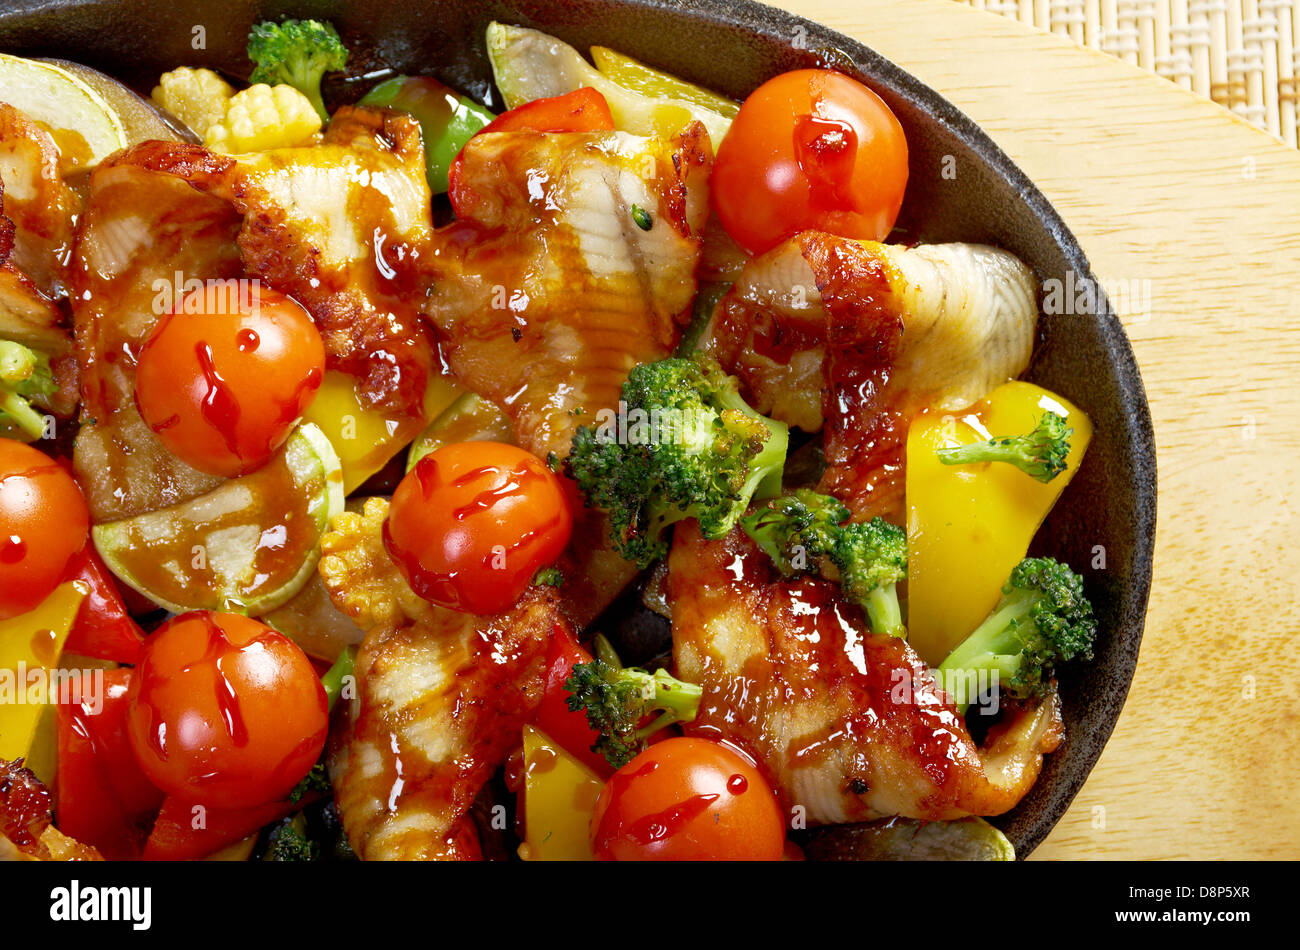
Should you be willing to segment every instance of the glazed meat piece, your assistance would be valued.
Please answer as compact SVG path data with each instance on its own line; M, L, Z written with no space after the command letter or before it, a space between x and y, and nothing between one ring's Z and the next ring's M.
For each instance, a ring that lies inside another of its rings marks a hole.
M730 741L751 754L766 772L789 815L800 806L810 825L862 821L894 815L930 820L1001 814L1014 806L1035 782L1043 755L1058 747L1063 732L1055 696L1008 711L1006 725L993 733L982 748L976 746L947 696L939 689L927 667L901 638L870 634L861 613L840 598L837 586L816 578L783 579L740 529L716 543L703 540L693 522L678 525L669 562L667 593L672 612L675 674L704 688L699 717L689 728L705 736Z
M473 860L482 855L477 829L467 813L484 784L519 744L521 729L532 717L542 696L546 649L554 626L564 622L552 594L534 588L510 611L490 618L430 607L424 620L374 628L366 637L356 659L357 692L349 724L337 742L329 766L343 824L355 852L365 860Z
M924 407L949 412L968 406L1028 367L1037 316L1034 275L1011 254L986 246L962 244L924 245L912 248L852 240L818 232L803 232L748 264L731 291L718 303L704 346L744 381L758 410L812 433L825 427L826 471L819 489L842 498L858 521L877 515L902 520L903 450L909 419Z
M410 437L422 424L424 392L434 353L413 301L421 294L414 264L432 231L418 125L408 119L359 110L339 110L323 145L230 157L189 144L151 141L126 151L95 169L73 263L74 307L85 422L77 441L77 470L96 522L124 517L196 497L220 482L172 457L144 423L134 405L134 360L159 315L189 286L209 279L257 278L294 297L310 311L326 343L328 367L354 375L361 403L407 419Z
M327 366L355 376L361 405L414 419L417 432L427 379L434 366L433 348L415 306L426 290L419 264L433 230L419 125L410 117L342 107L334 114L321 144L225 157L196 146L173 143L148 143L133 151L141 165L173 175L230 204L240 219L237 241L245 273L294 298L310 312L326 344Z
M174 288L207 280L237 278L242 271L235 239L241 219L227 202L200 193L178 178L145 167L152 148L168 148L164 143L148 143L110 159L92 171L86 205L70 270L76 349L82 384L82 426L76 439L74 463L93 518L96 523L134 515L187 500L214 488L222 479L199 471L174 458L140 416L134 401L135 361L147 335L172 301Z
M62 297L66 291L64 270L72 246L76 221L80 206L78 196L64 180L60 151L54 139L21 111L0 101L0 167L4 191L4 215L13 224L12 247L9 258L13 265L30 279L41 294L51 298Z
M574 429L602 409L616 407L621 386L633 365L665 357L675 345L694 294L711 153L702 125L694 124L672 142L615 132L549 134L528 132L490 133L473 138L465 149L457 194L461 221L440 232L430 267L432 290L424 311L441 333L450 366L465 385L499 405L512 420L518 443L541 457L567 454Z
M0 860L99 860L101 856L96 849L63 835L52 823L52 795L32 771L24 767L21 759L11 762L0 758Z

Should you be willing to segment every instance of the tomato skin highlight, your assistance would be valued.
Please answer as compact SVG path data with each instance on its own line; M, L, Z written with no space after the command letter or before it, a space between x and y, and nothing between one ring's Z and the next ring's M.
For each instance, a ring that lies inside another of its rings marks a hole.
M318 759L328 734L327 696L307 656L288 638L254 620L235 614L195 611L170 619L146 640L129 690L128 739L142 770L167 796L218 808L240 809L284 799Z
M225 301L208 314L205 288L193 290L155 325L139 354L135 396L142 417L168 449L181 460L209 474L231 477L249 473L265 464L283 444L320 387L325 371L325 350L320 335L307 311L283 294L252 283L245 300Z
M38 606L68 574L76 557L86 545L89 529L89 512L75 479L57 462L37 449L11 439L0 438L0 621L28 612Z
M718 150L711 181L711 201L727 233L749 253L761 254L799 231L813 229L857 239L883 240L893 228L903 200L908 174L908 149L902 126L887 105L870 89L850 77L829 70L809 69L784 73L763 84L746 99Z
M653 744L610 777L596 804L591 826L593 854L601 860L780 860L785 852L785 830L781 810L769 785L753 764L728 746L698 738L676 737Z
M441 606L479 615L496 614L511 607L529 586L536 571L553 563L562 553L572 533L573 519L561 480L541 460L522 449L494 441L448 444L423 457L395 490L383 533L386 549L413 590L423 598Z

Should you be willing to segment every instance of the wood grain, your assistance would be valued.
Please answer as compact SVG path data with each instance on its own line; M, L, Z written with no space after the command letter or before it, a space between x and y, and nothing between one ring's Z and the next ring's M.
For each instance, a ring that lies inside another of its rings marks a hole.
M1300 156L1217 106L1135 67L1010 20L943 0L781 0L776 4L847 33L889 57L949 98L980 124L1041 188L1077 235L1102 282L1135 281L1136 300L1121 309L1145 382L1155 423L1160 487L1154 584L1136 679L1118 726L1092 776L1035 858L1300 858L1300 770L1294 757L1300 744L1300 545Z

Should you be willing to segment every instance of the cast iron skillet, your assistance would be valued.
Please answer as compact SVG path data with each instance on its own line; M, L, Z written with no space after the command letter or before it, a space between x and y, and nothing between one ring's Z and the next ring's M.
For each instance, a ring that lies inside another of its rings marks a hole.
M822 26L764 6L736 0L361 0L350 2L257 3L241 0L9 0L0 12L0 51L74 59L104 70L147 92L161 72L179 65L209 66L243 77L249 68L242 52L250 24L281 15L325 17L337 25L353 53L353 82L334 83L326 92L345 100L370 85L363 75L382 70L432 74L491 103L495 97L482 39L486 23L494 19L545 29L583 50L595 43L608 46L739 99L776 72L829 62L867 82L889 103L907 131L911 179L899 224L906 236L927 240L986 242L1006 248L1024 259L1042 280L1092 280L1088 262L1069 230L1031 182L972 121L926 86L870 49ZM1063 748L1048 758L1038 784L1017 808L996 821L1023 857L1043 839L1063 813L1096 762L1121 710L1136 665L1150 583L1156 506L1154 441L1144 390L1127 339L1103 295L1094 314L1040 318L1040 339L1028 378L1060 393L1089 413L1097 430L1083 465L1039 535L1035 552L1064 559L1083 573L1100 622L1094 663L1066 671L1061 683L1067 734Z

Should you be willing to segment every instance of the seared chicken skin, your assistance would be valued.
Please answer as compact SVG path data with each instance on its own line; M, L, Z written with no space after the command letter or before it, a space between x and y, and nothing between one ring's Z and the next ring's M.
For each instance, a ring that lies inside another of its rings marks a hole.
M859 611L842 600L837 586L817 578L783 579L740 529L717 543L703 540L693 522L678 524L670 557L667 593L672 612L675 674L704 688L700 711L691 731L733 743L754 757L766 773L791 817L801 807L809 825L864 821L894 815L930 820L1001 814L1014 806L1035 782L1044 755L1060 745L1062 729L1056 696L1013 710L1009 723L979 749L972 740L963 721L926 666L901 638L871 634Z
M879 514L900 522L903 499L903 446L911 417L923 407L952 412L974 403L997 385L1024 372L1030 358L1037 315L1034 276L1016 257L991 247L962 244L924 245L912 248L852 240L818 232L804 232L749 263L716 309L704 346L745 383L758 410L812 433L825 427L826 472L819 489L842 499L859 521Z
M472 139L462 154L458 201L463 220L440 232L429 270L434 281L424 312L442 334L450 367L465 385L499 405L512 420L519 444L541 457L567 454L574 429L618 402L620 388L632 366L667 356L675 345L692 302L712 156L704 129L696 123L671 142L616 132L557 134L521 132L483 134Z

